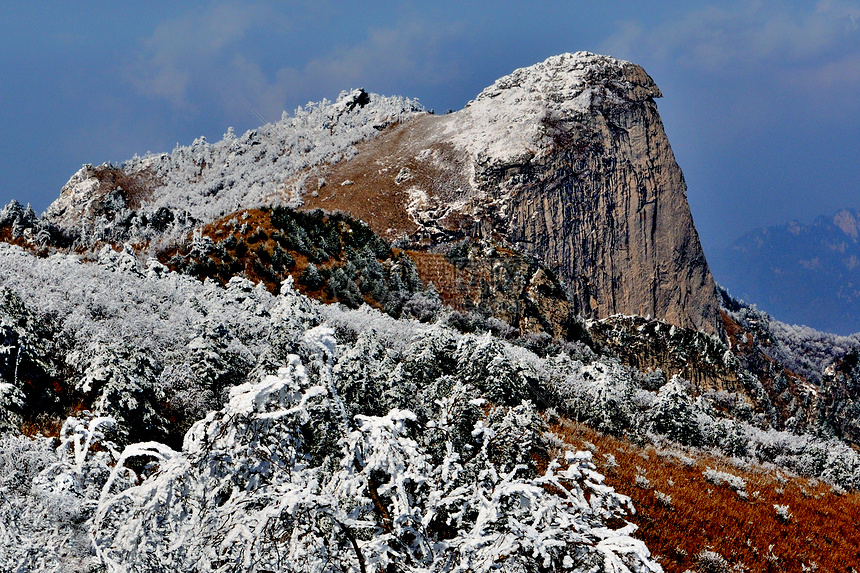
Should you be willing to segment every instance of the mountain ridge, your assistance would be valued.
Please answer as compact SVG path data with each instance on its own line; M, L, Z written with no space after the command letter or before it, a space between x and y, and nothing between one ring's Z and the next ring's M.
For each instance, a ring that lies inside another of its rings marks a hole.
M758 304L783 320L845 335L860 331L860 243L857 238L860 227L860 211L853 209L841 209L833 215L819 215L809 224L794 220L787 223L753 230L739 238L721 255L721 259L732 259L733 265L720 265L721 282L739 297Z
M640 66L584 52L557 56L499 79L462 111L436 117L408 100L352 91L261 128L114 165L83 166L43 218L14 201L0 212L0 547L0 568L19 571L311 571L629 571L828 570L860 560L854 523L860 488L860 341L787 325L715 288L686 204L683 181L652 100L660 92Z
M560 55L502 78L459 111L439 117L421 116L361 145L354 161L332 166L322 187L314 188L306 204L314 208L339 208L371 222L377 204L389 197L400 206L385 205L389 214L371 225L379 233L403 233L430 243L470 236L498 239L541 260L564 280L578 314L601 318L617 313L659 317L677 325L699 329L722 336L714 285L687 204L683 177L669 146L652 99L662 94L640 66L603 56L582 52Z
M539 259L562 278L577 314L597 318L619 313L649 316L723 336L714 286L687 204L683 177L671 151L652 99L662 94L642 67L606 56L580 52L557 56L499 79L459 111L439 117L423 112L410 100L377 96L358 90L343 93L337 101L300 110L295 117L210 145L202 139L168 154L136 158L116 168L122 174L107 176L110 169L86 167L74 176L45 214L47 221L62 227L79 227L95 239L116 240L114 227L123 226L130 238L154 236L141 221L173 219L186 231L243 207L282 204L343 211L365 220L382 236L427 245L471 236L504 242ZM295 127L316 122L319 126L296 132Z

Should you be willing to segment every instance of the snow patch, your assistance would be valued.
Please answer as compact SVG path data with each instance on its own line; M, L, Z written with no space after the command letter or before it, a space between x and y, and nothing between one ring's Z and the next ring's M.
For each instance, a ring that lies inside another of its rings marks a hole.
M532 66L518 69L486 88L462 110L445 116L447 136L458 146L467 149L477 162L516 164L525 163L548 152L553 144L550 124L565 121L603 105L621 105L629 101L642 99L643 91L651 97L659 97L659 91L648 76L637 66L625 61L586 52L560 54Z

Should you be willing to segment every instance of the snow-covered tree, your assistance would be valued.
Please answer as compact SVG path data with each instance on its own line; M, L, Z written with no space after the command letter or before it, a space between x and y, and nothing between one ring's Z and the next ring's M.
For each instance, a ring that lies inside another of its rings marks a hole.
M650 430L666 436L685 445L701 445L703 440L701 431L692 402L682 380L675 375L670 381L660 388L655 402L649 413Z
M590 453L569 453L541 475L528 463L527 454L539 439L534 412L527 403L517 408L498 407L488 416L482 415L482 401L463 385L454 385L447 397L437 401L432 418L423 424L410 410L392 409L383 416L360 416L344 425L337 414L340 399L324 379L311 377L297 356L290 356L289 366L257 383L233 388L228 406L197 423L186 436L182 452L160 462L159 470L142 484L102 498L92 527L98 554L110 571L274 571L534 571L553 570L660 571L643 544L629 536L636 527L629 524L616 531L605 526L610 517L627 517L629 501L606 486L590 461ZM322 432L340 436L339 445L315 463L308 445ZM464 433L455 426L474 419L467 443L451 439ZM431 442L441 454L430 455ZM465 417L457 412L464 409L473 411Z

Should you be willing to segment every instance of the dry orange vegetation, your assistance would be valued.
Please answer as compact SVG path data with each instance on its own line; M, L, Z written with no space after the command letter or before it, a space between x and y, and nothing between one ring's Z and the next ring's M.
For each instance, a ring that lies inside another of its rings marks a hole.
M444 129L442 116L423 114L386 128L381 135L356 145L357 154L348 161L313 168L298 178L305 180L306 192L303 196L303 209L311 210L319 208L329 211L341 211L366 222L378 234L388 240L415 233L420 228L410 215L407 208L412 199L408 190L415 188L420 189L427 194L427 202L422 208L437 206L437 200L444 202L453 199L454 190L468 186L463 165L465 158L462 152L456 152L452 146L438 143L439 131ZM455 215L443 216L433 222L451 232L460 228ZM313 183L314 176L326 181L322 187Z
M327 233L336 233L340 239L336 247L330 244L322 251L313 247L297 246L287 230L277 227L285 223L276 223L278 207L273 210L264 208L238 211L202 227L200 232L219 247L204 255L192 254L194 244L191 240L160 250L158 259L172 270L184 272L201 279L210 278L223 285L236 276L244 276L256 284L262 283L270 292L277 294L283 281L291 274L296 280L294 287L301 293L327 304L345 300L329 288L327 281L312 285L304 281L303 274L312 262L320 273L346 267L350 261L350 252L370 244L367 240L374 236L364 223L340 214L325 214L321 211L311 212L288 211L300 216L309 225L328 228ZM386 243L377 242L376 260L381 264L392 258L396 258L401 251L392 251ZM374 308L383 309L382 302L366 292L360 295L364 302ZM304 240L312 244L315 240L306 235ZM193 268L182 268L188 262L194 263Z
M467 268L461 269L451 263L447 256L443 254L420 251L409 250L405 252L415 261L417 272L424 283L428 284L432 282L443 301L453 308L460 311L467 310L465 301L480 298L481 286L482 281L490 282L492 277L482 274L475 274L472 270Z
M568 420L558 420L551 425L551 431L574 447L594 449L594 461L616 490L632 499L637 511L634 521L640 528L637 533L668 573L696 570L697 555L705 549L720 553L735 571L788 572L818 571L837 572L857 571L860 565L860 494L839 492L819 481L800 478L774 468L740 468L721 457L671 448L663 450L649 445L639 446L627 441L607 436ZM742 477L746 482L746 500L725 484L717 485L706 480L703 473L710 468ZM775 505L788 506L789 520L779 518Z
M277 243L273 237L275 230L272 224L270 211L258 209L250 209L232 213L202 227L201 234L210 237L214 242L222 241L232 236L237 242L244 244L243 253L231 268L216 255L208 255L213 263L210 273L203 275L225 284L230 277L241 272L250 280L256 284L262 282L270 292L277 292L280 286L280 280L284 277L273 277L260 272L260 266L253 264L260 259L256 253L258 249L271 256ZM298 277L308 265L307 257L293 250L289 251L295 262L288 273ZM170 266L170 258L181 250L181 246L174 246L159 252L159 259ZM303 293L326 302L332 302L323 291L312 291L301 285L296 285ZM248 230L243 233L235 223L235 220L247 225Z
M425 285L432 282L444 302L456 310L468 309L465 301L479 301L483 290L490 284L492 290L498 290L500 286L510 286L510 278L506 275L499 278L493 276L491 263L483 267L475 264L460 266L453 263L446 254L415 250L408 250L404 252L415 261L417 271ZM496 244L492 244L497 256L513 265L522 261L521 266L528 270L528 259L516 252ZM504 285L496 284L504 281Z
M45 437L59 437L64 419L43 416L34 420L28 421L24 421L21 425L20 430L23 435L30 437L42 436Z

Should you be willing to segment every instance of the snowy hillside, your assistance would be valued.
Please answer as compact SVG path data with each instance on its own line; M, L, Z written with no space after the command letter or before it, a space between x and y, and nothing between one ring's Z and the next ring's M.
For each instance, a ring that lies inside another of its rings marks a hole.
M658 571L643 545L627 536L636 528L606 529L606 519L628 516L627 502L601 483L586 454L566 454L540 432L544 424L528 398L546 373L539 357L484 336L464 336L441 326L389 318L369 309L349 311L313 302L286 287L278 298L237 278L225 289L173 274L164 275L154 263L144 272L123 253L90 265L60 254L42 261L8 245L1 253L4 285L44 304L38 320L50 317L57 328L53 343L66 346L62 359L50 351L56 368L79 373L69 377L70 389L92 399L93 414L86 409L65 421L56 448L48 438L5 437L3 450L29 464L4 466L4 567L22 571L85 570L99 560L111 570L268 570L288 562L305 571L342 567L356 571L390 562L412 563L412 570L486 570L504 555L512 565L576 568L586 563L625 563L635 571ZM224 403L188 430L182 449L150 441L121 448L133 435L159 434L167 419L162 405L187 417ZM35 329L27 329L7 305L6 331L19 333L22 348L36 353ZM6 408L23 414L27 395L26 381L5 383ZM17 265L34 265L32 275Z
M33 407L70 413L56 439L8 434L4 437L3 567L23 571L86 571L99 560L114 571L233 570L264 571L290 561L302 570L318 570L318 558L356 572L373 564L410 563L411 570L485 570L503 556L511 567L584 570L585 564L625 563L632 571L658 570L642 544L632 539L626 502L604 486L589 464L589 454L566 454L564 445L547 433L542 411L580 419L608 433L664 436L689 445L717 447L753 462L765 461L852 488L860 484L860 457L845 445L763 429L716 411L718 397L694 399L683 379L661 380L578 346L558 347L543 357L489 335L463 334L445 325L444 313L433 323L394 319L367 307L353 311L312 301L285 285L278 297L237 277L225 288L169 272L152 260L147 269L130 254L106 250L95 264L60 253L42 260L13 245L0 248L0 280L6 290L2 322L10 356L3 391L5 416L37 424L46 417L31 418ZM30 381L40 373L54 384L37 392ZM176 438L187 427L183 444Z
M311 103L273 124L268 124L239 136L230 128L221 140L211 144L201 137L188 146L179 146L172 152L135 157L118 166L84 166L64 186L60 197L46 209L45 220L75 234L83 245L98 241L151 240L175 229L176 236L200 223L206 223L239 209L282 203L301 204L302 181L313 174L303 171L320 163L335 163L354 155L356 143L373 137L386 127L424 111L417 101L396 97L386 97L355 90L344 93L334 102Z

